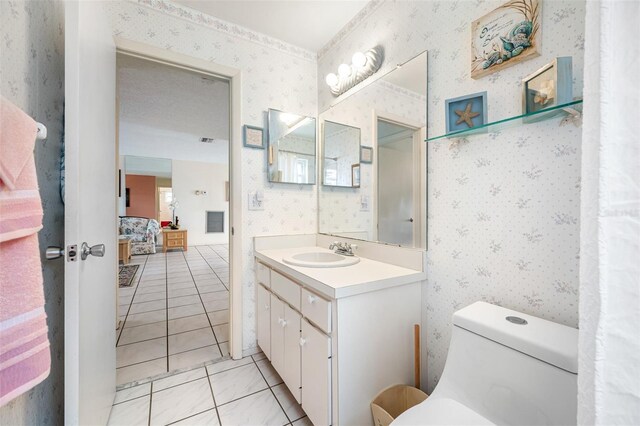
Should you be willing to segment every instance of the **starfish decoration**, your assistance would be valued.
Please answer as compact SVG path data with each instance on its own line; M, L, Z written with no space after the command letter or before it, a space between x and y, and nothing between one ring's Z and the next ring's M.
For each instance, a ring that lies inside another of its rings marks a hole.
M472 106L472 102L469 102L466 107L464 111L460 110L454 110L455 114L460 117L456 122L456 126L464 122L468 125L469 128L474 127L472 120L472 118L479 116L481 114L478 112L471 112Z

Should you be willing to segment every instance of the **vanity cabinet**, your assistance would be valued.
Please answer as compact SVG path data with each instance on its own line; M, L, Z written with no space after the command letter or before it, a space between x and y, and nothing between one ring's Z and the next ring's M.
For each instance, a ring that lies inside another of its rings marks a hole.
M285 383L298 403L301 403L301 395L300 342L300 329L302 316L274 294L271 294L271 340L270 345L272 357L271 361L273 366L278 372Z
M258 344L266 355L267 359L271 360L271 323L270 325L271 317L271 304L270 293L260 282L257 287L257 336Z
M258 282L256 298L258 343L297 401L315 426L343 426L372 424L370 403L379 391L394 384L413 382L413 324L420 323L420 305L422 273L362 259L360 269L336 268L334 277L342 282L348 277L379 278L385 274L390 277L381 286L374 281L366 282L354 292L354 287L345 284L343 294L331 293L336 289L320 280L327 278L327 271L309 271L309 275L303 275L281 263L282 256L277 250L272 257L260 252L256 258L256 278ZM391 273L406 274L398 279Z
M302 324L300 343L301 349L302 389L302 406L309 418L313 421L314 425L331 425L331 339L314 327L305 319Z

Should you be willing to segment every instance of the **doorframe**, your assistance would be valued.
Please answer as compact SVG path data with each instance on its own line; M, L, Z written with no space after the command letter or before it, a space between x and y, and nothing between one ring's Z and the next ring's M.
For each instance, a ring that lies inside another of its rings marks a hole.
M231 357L236 360L242 358L243 337L242 288L242 179L241 166L242 140L241 112L242 86L241 82L242 74L240 69L224 66L191 56L170 51L143 43L115 36L116 52L162 63L187 70L220 76L228 79L230 83L230 138L229 142L230 192L229 208L230 254L230 322L229 345Z
M423 248L421 242L426 230L426 223L422 223L422 217L423 211L422 207L426 199L425 195L420 192L420 187L423 183L422 172L422 161L418 162L416 158L422 158L423 144L415 140L415 132L419 132L422 135L423 124L392 113L372 109L372 131L374 152L374 156L372 166L374 173L372 173L372 191L374 200L373 207L374 240L378 240L378 205L379 201L378 192L378 161L379 157L377 125L379 120L385 121L412 129L414 130L413 150L414 160L414 216L419 217L419 221L414 220L413 231L413 245L417 248ZM420 179L416 179L419 173Z

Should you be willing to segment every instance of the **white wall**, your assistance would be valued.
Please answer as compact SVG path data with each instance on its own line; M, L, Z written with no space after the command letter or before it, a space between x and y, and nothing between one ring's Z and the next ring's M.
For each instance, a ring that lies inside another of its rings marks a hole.
M44 213L43 229L38 233L41 253L49 246L59 246L64 244L64 208L60 196L60 157L62 146L64 100L64 5L59 1L0 1L0 70L0 93L35 119L48 127L48 138L43 141L36 141L35 156L37 175ZM0 425L59 425L64 423L64 262L59 258L57 261L42 261L45 305L51 354L51 370L48 378L38 385L0 408Z
M188 245L228 244L229 240L228 228L229 210L229 204L225 199L225 183L229 178L229 169L227 165L188 161L174 160L172 164L172 184L173 194L180 204L175 213L178 217L180 227L188 230ZM224 233L205 233L205 211L224 211ZM195 190L206 191L207 195L196 195Z
M140 42L242 70L242 123L264 127L264 113L270 108L302 115L315 116L317 112L316 58L314 54L297 47L242 27L219 20L165 0L152 1L113 1L109 7L114 33L120 37ZM256 345L255 324L255 285L252 238L256 235L266 235L315 233L317 229L315 186L267 183L265 150L243 148L241 161L243 221L242 248L243 320L243 347L247 349ZM264 211L248 211L248 192L261 190L264 195ZM242 140L235 140L230 143L241 144Z
M559 127L557 118L549 121L471 137L468 143L451 150L447 141L428 144L428 284L423 292L429 380L425 387L432 389L440 377L448 351L452 312L478 300L484 300L575 327L578 323L578 281L581 129L571 126ZM425 2L413 1L382 2L347 28L321 52L318 62L319 110L325 110L332 98L323 78L354 54L380 43L385 49L385 61L380 72L384 72L428 49L428 131L431 136L444 133L444 99L487 90L489 120L521 114L521 79L558 56L573 56L575 95L581 95L584 33L584 1L542 1L541 56L476 80L470 79L470 23L505 2L501 0L479 2L442 0Z

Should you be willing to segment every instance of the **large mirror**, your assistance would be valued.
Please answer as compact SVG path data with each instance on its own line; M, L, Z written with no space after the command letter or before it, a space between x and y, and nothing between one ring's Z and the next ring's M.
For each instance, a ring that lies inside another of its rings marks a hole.
M308 117L284 112L272 109L268 110L268 176L270 182L302 184L316 184L316 118Z
M322 128L322 184L326 186L345 187L351 188L360 186L354 178L355 168L359 166L360 158L360 129L356 127L330 121L324 121Z
M327 125L333 128L335 122L344 128L359 129L363 155L359 163L359 187L350 186L351 176L343 181L346 185L339 185L338 174L331 171L332 160L323 159L323 184L319 188L319 232L321 233L412 247L426 248L426 185L427 153L425 140L426 136L427 51L417 56L384 75L375 77L361 89L339 100L318 116L325 133L322 142L323 157L333 157L334 142L328 138ZM327 182L327 174L331 179L335 175L336 186Z

